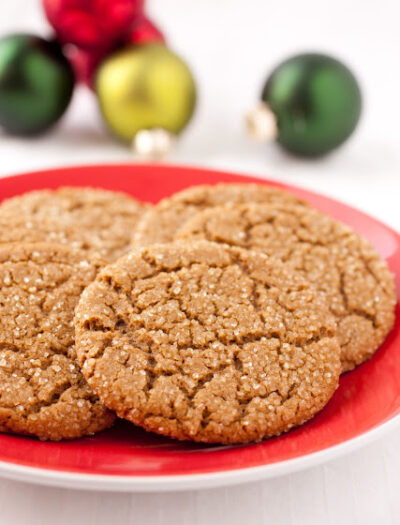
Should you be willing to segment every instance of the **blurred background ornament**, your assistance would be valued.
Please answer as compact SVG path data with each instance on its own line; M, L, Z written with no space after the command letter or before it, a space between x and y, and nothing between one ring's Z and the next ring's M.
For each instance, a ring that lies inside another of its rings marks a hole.
M63 54L60 45L55 41L51 41L29 34L17 34L4 37L0 41L0 125L6 131L13 134L30 135L43 132L58 121L69 105L73 92L75 81L73 71L68 61Z
M47 18L55 30L59 41L63 44L73 44L83 49L90 50L109 49L113 47L115 42L122 40L130 31L137 16L143 12L144 0L43 0L43 5Z
M162 44L146 44L128 47L108 57L100 66L97 72L95 86L102 114L107 125L118 138L132 144L137 153L157 158L166 154L174 142L174 138L184 129L192 117L196 103L196 87L190 69L179 57Z
M90 51L76 47L76 46L71 44L64 46L63 51L70 62L73 68L77 82L84 84L91 89L93 89L94 81L94 76L97 68L101 62L108 54L103 52Z
M196 88L192 74L186 63L165 46L164 36L144 12L144 0L42 0L45 13L55 32L55 37L52 41L26 34L7 36L0 41L0 124L8 133L35 134L45 130L59 119L66 109L71 99L76 78L95 90L101 112L108 127L116 137L132 145L135 152L147 158L161 158L169 152L175 142L175 138L186 126L193 114L196 102Z
M130 31L125 39L126 44L132 43L133 44L144 44L157 42L166 44L165 38L159 28L147 17L143 13L136 18L136 19Z
M286 150L301 156L319 156L327 153L339 146L354 132L361 114L362 100L360 88L354 75L343 63L327 55L313 53L296 55L278 65L268 78L263 89L260 104L245 117L249 134L258 141L277 140Z
M104 59L111 53L129 44L140 44L152 42L164 42L164 37L161 32L149 19L144 12L144 0L42 0L46 15L73 66L78 80L93 88L95 70Z

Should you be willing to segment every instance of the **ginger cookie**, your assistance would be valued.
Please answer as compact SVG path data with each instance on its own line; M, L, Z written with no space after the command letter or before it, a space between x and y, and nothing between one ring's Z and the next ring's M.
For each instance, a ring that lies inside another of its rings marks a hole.
M323 408L337 387L340 368L340 349L335 335L336 325L323 300L303 277L279 261L255 252L202 241L155 245L132 252L100 271L96 279L82 294L75 316L77 355L87 381L107 406L120 416L150 431L179 439L213 443L246 443L277 435L303 423Z
M50 219L46 217L15 215L10 214L5 216L0 214L0 243L25 242L31 243L36 242L47 242L68 245L74 248L95 253L104 253L104 243L108 240L101 238L101 232L97 235L91 231L84 230L76 223L67 219Z
M230 206L211 209L199 213L182 226L176 237L182 239L203 239L258 251L279 258L304 275L325 297L331 311L337 319L338 330L337 334L341 349L342 371L350 370L372 356L375 350L381 345L394 323L394 309L396 302L396 292L393 278L385 262L367 241L343 224L318 211L296 206L281 206L274 204L245 204L234 207Z
M88 385L75 359L73 318L74 310L83 289L94 279L98 269L97 263L89 261L86 254L61 245L46 243L14 243L0 245L0 431L37 436L41 439L55 440L76 438L94 433L111 426L115 419L114 414L107 409Z
M110 262L122 255L130 248L125 242L132 234L126 235L126 239L118 238L112 236L109 229L88 228L84 228L76 221L65 218L58 218L53 219L45 217L16 215L12 214L2 215L0 212L0 243L21 242L47 242L68 245L73 248L83 250L93 255L97 254L103 259L104 263Z
M236 204L250 202L273 202L294 204L308 206L305 202L290 193L275 187L259 184L229 184L221 183L216 185L209 185L193 186L162 200L145 214L139 222L133 236L132 244L133 248L146 246L156 243L162 243L172 241L177 230L183 225L185 221L196 213L204 209L229 203Z
M55 190L38 190L5 200L0 204L0 234L6 240L17 241L21 234L23 241L23 220L27 226L27 238L29 242L41 241L52 242L52 237L57 242L65 242L93 252L97 252L108 262L114 261L129 250L133 232L140 218L149 205L142 203L123 193L91 188L66 187ZM9 232L5 231L4 226L9 221ZM12 236L14 223L16 229L14 240Z

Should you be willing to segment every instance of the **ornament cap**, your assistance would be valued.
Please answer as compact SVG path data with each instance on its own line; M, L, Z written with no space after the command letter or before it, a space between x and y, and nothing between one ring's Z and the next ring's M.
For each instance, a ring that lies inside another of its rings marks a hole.
M137 132L132 142L132 147L135 153L143 159L154 160L160 160L166 157L170 153L174 146L176 138L176 136L171 132L161 128L155 128L151 129L144 129Z
M256 107L248 112L245 118L247 131L250 137L257 142L263 142L275 140L278 136L278 129L276 116L270 108L265 102L260 102Z

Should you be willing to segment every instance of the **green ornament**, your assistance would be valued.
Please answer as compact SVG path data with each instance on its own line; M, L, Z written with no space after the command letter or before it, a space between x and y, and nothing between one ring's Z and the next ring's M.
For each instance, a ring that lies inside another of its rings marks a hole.
M342 144L352 133L356 127L361 114L362 100L360 88L352 72L343 64L334 58L320 54L301 54L288 59L279 65L269 77L262 92L261 105L248 116L249 129L256 138L265 139L275 138L286 150L298 155L314 157L325 154Z
M71 66L63 54L58 44L30 34L14 34L0 40L0 126L10 133L21 135L33 135L44 131L57 122L68 106L72 96L74 85L74 76Z
M196 102L196 89L193 77L188 66L176 55L162 44L148 44L129 47L115 53L105 60L97 71L95 85L102 114L107 125L116 136L125 141L134 143L134 147L141 153L155 156L167 153L173 137L180 133L188 123L194 111Z

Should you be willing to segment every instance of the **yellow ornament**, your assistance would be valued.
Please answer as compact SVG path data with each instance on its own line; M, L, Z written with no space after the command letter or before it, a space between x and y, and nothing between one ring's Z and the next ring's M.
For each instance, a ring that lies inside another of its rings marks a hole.
M188 67L183 61L167 48L160 44L147 44L127 48L112 55L102 63L97 73L95 86L99 101L102 114L109 128L121 139L131 142L136 138L135 143L141 144L146 141L138 141L138 132L145 130L156 130L158 139L154 142L160 143L159 134L160 129L176 135L182 131L188 123L194 112L196 101L196 89L193 77Z

